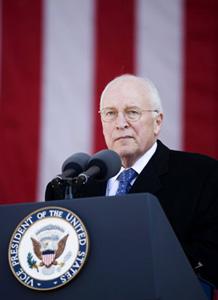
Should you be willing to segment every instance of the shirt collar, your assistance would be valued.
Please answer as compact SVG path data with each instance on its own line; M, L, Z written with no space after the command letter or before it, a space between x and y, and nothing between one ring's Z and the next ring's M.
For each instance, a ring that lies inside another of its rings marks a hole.
M133 164L134 165L130 167L133 169L138 173L136 174L140 174L143 169L147 164L155 152L157 148L157 142L155 142L149 150ZM125 168L122 166L119 172L113 177L109 179L109 180L111 184L115 181L116 181L121 172L125 169Z

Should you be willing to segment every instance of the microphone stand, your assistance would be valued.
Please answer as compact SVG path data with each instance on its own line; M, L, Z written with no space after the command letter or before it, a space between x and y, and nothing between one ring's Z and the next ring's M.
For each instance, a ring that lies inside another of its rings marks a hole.
M67 179L67 184L65 188L65 192L64 197L65 201L67 199L74 199L74 195L72 185Z
M57 186L61 186L61 184L64 188L64 198L65 200L70 199L70 200L75 198L74 195L76 193L77 189L81 187L81 185L85 184L87 181L89 177L90 176L86 176L86 174L81 174L85 176L77 177L63 177L59 175L53 180L53 183Z
M59 184L63 183L65 187L64 194L64 198L65 200L70 199L74 199L74 195L76 191L76 186L74 178L68 177L63 177L57 176L58 179L55 180L58 180Z
M78 175L78 177L74 177L72 178L68 177L62 178L63 182L64 180L66 184L65 191L64 199L74 199L74 195L76 192L78 188L79 188L88 181L89 177L85 175L85 176L80 178Z

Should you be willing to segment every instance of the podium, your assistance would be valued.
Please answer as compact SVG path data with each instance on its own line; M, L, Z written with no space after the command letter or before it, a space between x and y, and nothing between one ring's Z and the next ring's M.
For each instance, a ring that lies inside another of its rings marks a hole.
M150 194L131 194L123 196L85 198L66 200L0 206L0 225L1 231L0 254L0 293L11 300L22 296L22 300L31 299L65 299L88 300L86 299L123 300L133 299L138 300L191 300L195 299L206 300L204 293L164 213L161 208L157 198ZM47 207L61 207L74 212L84 223L88 233L90 246L88 258L79 274L72 280L62 287L46 291L40 291L29 288L20 283L11 271L8 260L8 249L11 237L18 224L33 211Z

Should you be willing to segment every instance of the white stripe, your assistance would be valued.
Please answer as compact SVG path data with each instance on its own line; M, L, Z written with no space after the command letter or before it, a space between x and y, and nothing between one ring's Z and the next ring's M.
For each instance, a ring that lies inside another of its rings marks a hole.
M182 68L183 62L182 44L183 36L183 0L137 0L137 7L136 46L137 51L136 60L136 69L139 76L150 78L156 84L161 96L164 112L164 123L160 137L163 142L173 148L181 149L182 145L182 115L183 107L182 102L183 72Z
M44 0L44 39L43 66L42 105L41 152L39 172L38 200L43 200L46 185L56 174L60 173L62 164L67 157L76 152L90 152L91 148L92 132L92 128L93 64L93 19L94 9L92 0L82 0L78 1L66 0Z

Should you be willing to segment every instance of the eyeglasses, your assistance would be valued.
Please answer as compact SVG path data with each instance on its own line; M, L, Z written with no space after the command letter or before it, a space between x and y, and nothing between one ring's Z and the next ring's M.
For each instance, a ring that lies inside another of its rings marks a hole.
M154 112L159 113L159 110L156 109L152 110L146 109L142 109L135 107L133 108L126 108L123 112L124 116L127 121L138 121L141 117L144 112ZM101 115L102 120L105 122L111 122L115 120L118 116L118 112L119 113L116 109L112 108L104 108L99 111L99 112Z

